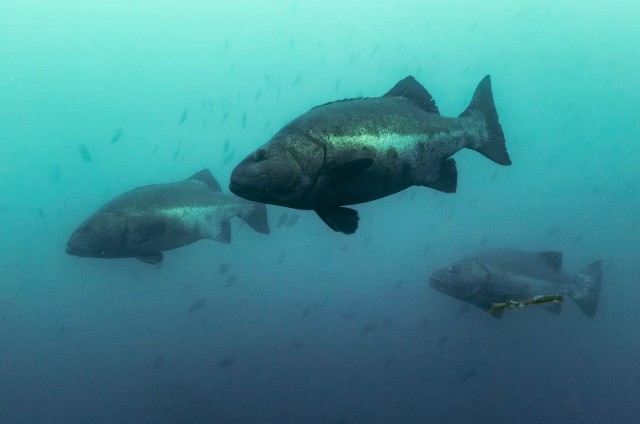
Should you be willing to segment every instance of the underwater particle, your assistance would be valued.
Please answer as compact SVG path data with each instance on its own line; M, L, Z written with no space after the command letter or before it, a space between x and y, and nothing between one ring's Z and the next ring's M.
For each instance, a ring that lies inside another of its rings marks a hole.
M221 166L225 166L226 165L232 161L235 155L235 149L233 150L227 154L221 163Z
M179 125L183 125L186 120L188 116L188 108L185 108L183 112L179 121Z
M438 345L436 346L441 347L448 342L449 338L446 336L442 336L438 339L437 344Z
M123 135L124 131L124 130L120 128L121 129L117 129L111 138L111 145L112 145L119 141Z
M231 366L235 364L236 361L234 356L228 356L230 357L226 357L219 361L217 365L220 368L226 368Z
M91 162L92 160L91 154L90 154L88 149L85 145L81 144L79 145L78 146L78 151L82 159L86 162Z
M226 284L225 285L225 289L227 289L233 286L237 282L238 278L236 274L232 274L227 280Z
M389 369L396 361L394 357L388 357L385 361L385 362L383 366L384 369Z
M364 335L365 334L369 334L374 332L379 329L380 325L376 323L369 323L362 327L360 331L360 334Z
M205 308L206 304L206 300L207 299L203 298L192 303L188 310L189 312L193 312L201 310Z
M173 154L172 159L174 161L176 160L180 153L181 145L181 141L179 141L178 144L175 149Z
M218 269L220 274L223 275L230 269L230 264L227 262L225 262L220 264Z
M289 214L287 212L283 212L280 216L276 227L279 228L287 222L289 218Z
M393 288L393 292L398 292L402 290L404 285L404 280L401 279L395 283Z
M243 111L241 125L242 129L245 129L247 124L247 117L246 110L244 113Z
M293 341L290 346L291 348L295 349L299 349L303 347L303 344L301 342L297 341Z
M229 139L226 139L224 143L223 152L223 153L227 153L229 151L230 147L230 143Z
M298 222L300 218L298 214L294 214L292 215L291 215L286 224L286 228L290 228Z

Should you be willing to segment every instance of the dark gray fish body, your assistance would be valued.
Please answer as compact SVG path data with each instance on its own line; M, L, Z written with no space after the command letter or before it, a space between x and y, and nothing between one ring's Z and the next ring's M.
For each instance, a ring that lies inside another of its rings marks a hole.
M67 244L67 253L77 256L108 258L136 257L146 262L157 263L163 259L161 252L187 245L202 239L211 239L226 243L230 242L231 232L230 219L237 216L244 220L257 231L265 234L269 233L265 204L254 203L222 193L219 185L208 170L203 170L188 179L173 183L143 186L120 195L102 207L82 224L72 235Z
M431 287L439 291L489 311L494 304L509 302L523 302L545 296L568 296L575 300L585 315L594 318L597 308L602 277L601 261L594 261L576 275L565 274L562 270L562 252L548 252L530 253L507 249L488 249L457 261L446 267L433 272L430 282Z
M292 121L278 132L272 139L241 162L232 172L230 188L235 194L248 199L292 208L314 210L332 229L349 234L356 230L358 218L356 211L341 206L367 202L393 194L414 185L426 186L445 192L456 192L457 172L454 160L449 158L463 147L474 149L500 164L507 165L511 163L506 150L504 138L493 101L489 76L480 83L468 108L458 118L442 117L431 95L412 77L405 78L382 97L341 100L316 107Z

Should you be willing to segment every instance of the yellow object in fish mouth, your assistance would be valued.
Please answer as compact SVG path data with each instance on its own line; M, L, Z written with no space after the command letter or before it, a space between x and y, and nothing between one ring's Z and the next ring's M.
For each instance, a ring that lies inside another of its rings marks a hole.
M492 306L487 310L491 314L497 314L509 309L515 309L533 305L538 305L556 303L564 302L564 297L561 295L540 295L532 298L520 301L511 301L495 303L492 303Z

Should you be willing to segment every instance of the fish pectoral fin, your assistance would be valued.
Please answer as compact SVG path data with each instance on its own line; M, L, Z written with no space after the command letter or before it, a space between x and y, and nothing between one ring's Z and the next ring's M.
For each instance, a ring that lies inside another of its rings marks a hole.
M357 230L359 218L358 213L356 210L344 207L334 206L336 207L330 207L314 210L322 220L326 224L334 231L346 234L352 234Z
M136 258L141 261L149 264L156 265L162 263L163 259L163 254L160 250L156 252L147 252L143 254L137 256Z
M153 221L147 222L141 221L128 227L127 239L129 243L136 245L147 243L155 240L163 235L169 226L163 221Z
M323 170L321 177L325 179L329 179L331 181L331 185L339 184L352 179L361 174L366 169L372 165L374 159L368 158L362 158L335 165Z
M451 157L442 163L439 175L437 180L422 184L423 185L433 189L447 193L455 193L457 189L457 181L458 175L455 160Z

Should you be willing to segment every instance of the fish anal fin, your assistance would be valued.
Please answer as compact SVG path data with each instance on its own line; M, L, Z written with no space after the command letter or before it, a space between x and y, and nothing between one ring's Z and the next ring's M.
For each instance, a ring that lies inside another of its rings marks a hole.
M557 271L561 271L563 264L563 253L559 251L546 251L542 252L538 252L537 255L541 258L552 268Z
M162 263L163 259L163 254L160 250L156 252L146 252L143 254L137 256L136 258L141 261L149 264L156 265Z
M399 82L382 97L402 97L410 100L426 112L435 114L439 114L439 111L434 99L428 91L412 76L408 76Z
M451 158L445 161L441 166L440 172L438 178L434 181L429 182L421 185L423 185L433 189L447 193L455 193L457 189L457 178L458 176L455 159Z
M221 187L217 181L208 169L203 169L190 177L188 180L198 181L204 184L214 192L222 192Z
M357 230L358 226L359 217L356 210L344 207L334 206L336 207L330 207L314 210L317 214L332 230L346 234L352 234Z
M227 244L231 243L231 224L230 220L226 219L221 222L221 223L216 234L211 234L210 238L216 241Z
M353 160L332 166L322 171L322 177L331 179L330 180L335 184L344 182L352 179L361 174L366 169L372 165L374 159L368 158L362 158Z
M270 230L268 222L267 211L265 204L256 202L257 203L252 203L239 215L251 228L260 233L265 234L270 234Z

